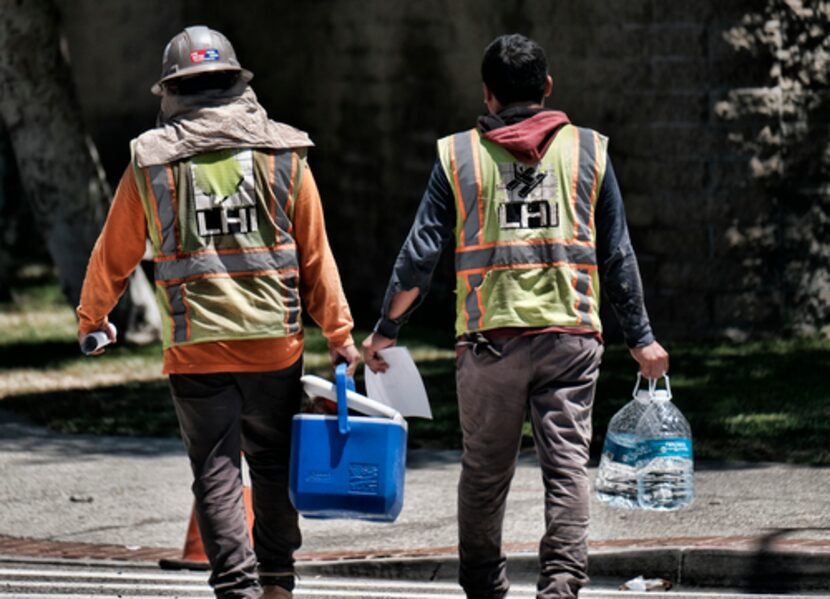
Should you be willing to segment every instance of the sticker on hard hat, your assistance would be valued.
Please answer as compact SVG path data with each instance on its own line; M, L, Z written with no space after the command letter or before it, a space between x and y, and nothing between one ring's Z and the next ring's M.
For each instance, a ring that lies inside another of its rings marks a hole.
M219 61L220 57L218 49L212 48L197 50L190 53L190 57L191 63L199 63L211 61Z

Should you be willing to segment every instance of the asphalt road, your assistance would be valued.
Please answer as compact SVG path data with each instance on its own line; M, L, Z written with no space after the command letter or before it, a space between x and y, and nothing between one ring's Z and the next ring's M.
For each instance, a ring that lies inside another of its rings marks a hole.
M181 547L191 507L189 467L179 440L107 438L55 434L14 420L6 412L0 416L0 535L66 541L118 544L130 547ZM830 532L830 469L773 464L697 464L695 504L684 511L669 513L614 510L594 502L590 538L594 541L664 537L755 536L776 533L801 538L828 539ZM459 470L459 453L450 451L412 451L409 456L404 509L396 523L383 524L344 520L303 520L304 552L373 551L451 547L456 545L455 494ZM504 542L531 550L543 532L543 487L533 454L522 455L508 500Z

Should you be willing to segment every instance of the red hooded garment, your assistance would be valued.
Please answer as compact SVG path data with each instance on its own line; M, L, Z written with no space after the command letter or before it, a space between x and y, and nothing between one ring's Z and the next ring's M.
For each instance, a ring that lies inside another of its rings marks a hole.
M479 119L479 125L483 138L495 142L506 149L519 160L526 164L535 164L540 162L548 148L563 125L571 123L566 114L560 111L540 109L529 109L521 106L522 109L509 109L497 115L487 115ZM529 110L536 113L511 124L512 120L526 115Z

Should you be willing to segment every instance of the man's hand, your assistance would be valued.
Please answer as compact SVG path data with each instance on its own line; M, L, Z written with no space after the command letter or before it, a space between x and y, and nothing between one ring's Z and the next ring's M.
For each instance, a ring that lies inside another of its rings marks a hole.
M347 364L347 371L348 376L354 376L358 364L360 360L360 354L355 345L353 344L343 346L333 347L329 347L330 356L333 367L344 360Z
M386 348L396 345L396 340L385 337L376 332L371 334L362 342L363 356L367 366L374 372L386 372L390 366L377 353Z
M630 353L640 366L640 372L645 378L652 379L657 379L668 373L669 361L669 356L665 349L655 340L651 344L641 347L631 348Z
M116 343L117 335L113 327L105 320L103 328L99 331L105 332L111 344ZM78 338L79 345L83 345L84 339L90 334L97 331L90 331L86 333L79 331ZM100 348L86 355L90 356L99 356L106 352L106 346Z

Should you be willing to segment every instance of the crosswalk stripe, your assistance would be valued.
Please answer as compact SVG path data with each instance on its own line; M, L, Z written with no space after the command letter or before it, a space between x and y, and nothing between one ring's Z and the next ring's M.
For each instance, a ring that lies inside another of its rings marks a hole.
M72 589L81 591L129 589L142 592L147 591L195 591L204 590L194 585L156 584L150 583L132 584L128 581L124 583L100 582L84 582L30 581L19 581L11 583L0 582L0 590L21 588L42 589Z
M0 592L0 597L7 599L56 599L59 597L72 597L72 599L101 599L102 595L100 594L89 595L72 593L70 594L65 593L58 595L51 593L27 593L15 592L9 595ZM140 595L141 599L171 599L171 595ZM213 593L203 596L207 599L213 597ZM131 593L124 595L129 596L136 596Z
M301 579L298 583L294 594L299 597L308 596L317 596L337 590L338 595L351 596L380 597L415 597L422 598L433 597L464 596L459 584L435 582L412 582L389 580L354 580L334 579L309 581ZM532 585L519 585L513 584L511 588L511 596L535 596L536 587ZM358 593L353 595L348 593Z
M99 599L103 596L123 595L145 599L168 599L172 596L206 599L213 596L204 573L156 571L142 567L119 567L66 565L50 567L39 564L21 564L19 568L4 562L0 569L0 599L54 599L59 596L75 599ZM423 582L416 581L327 577L315 574L300 578L294 591L295 599L433 599L464 598L464 593L456 583L447 581ZM792 595L766 595L732 592L678 590L667 593L641 593L588 587L580 592L580 599L798 599ZM512 584L510 596L516 599L534 599L536 590L533 584Z
M639 592L608 590L590 589L586 588L579 593L580 599L662 599L752 599L797 599L804 596L763 594L709 591L680 591L658 592ZM809 595L810 599L817 599L829 597L826 595Z
M294 595L297 599L301 599L305 597L328 597L347 598L356 597L369 599L446 599L449 597L463 597L464 595L460 593L449 594L445 593L438 594L428 593L421 591L416 593L410 592L368 591L359 590L355 591L337 590L336 594L331 590L295 589Z
M456 591L460 589L459 585L454 583L405 581L393 580L345 579L319 579L299 578L298 585L324 588L333 587L341 588L345 587L354 586L360 588L369 588L378 587L386 589L392 588L399 589L408 589L423 588L424 585L428 585L432 590L445 590Z
M87 570L80 572L73 572L64 570L40 569L6 569L0 568L0 578L17 577L38 577L62 579L94 579L117 580L149 580L159 582L176 582L191 581L195 583L207 583L208 576L204 574L196 574L184 573L175 575L133 572L126 570L121 570L114 572Z

